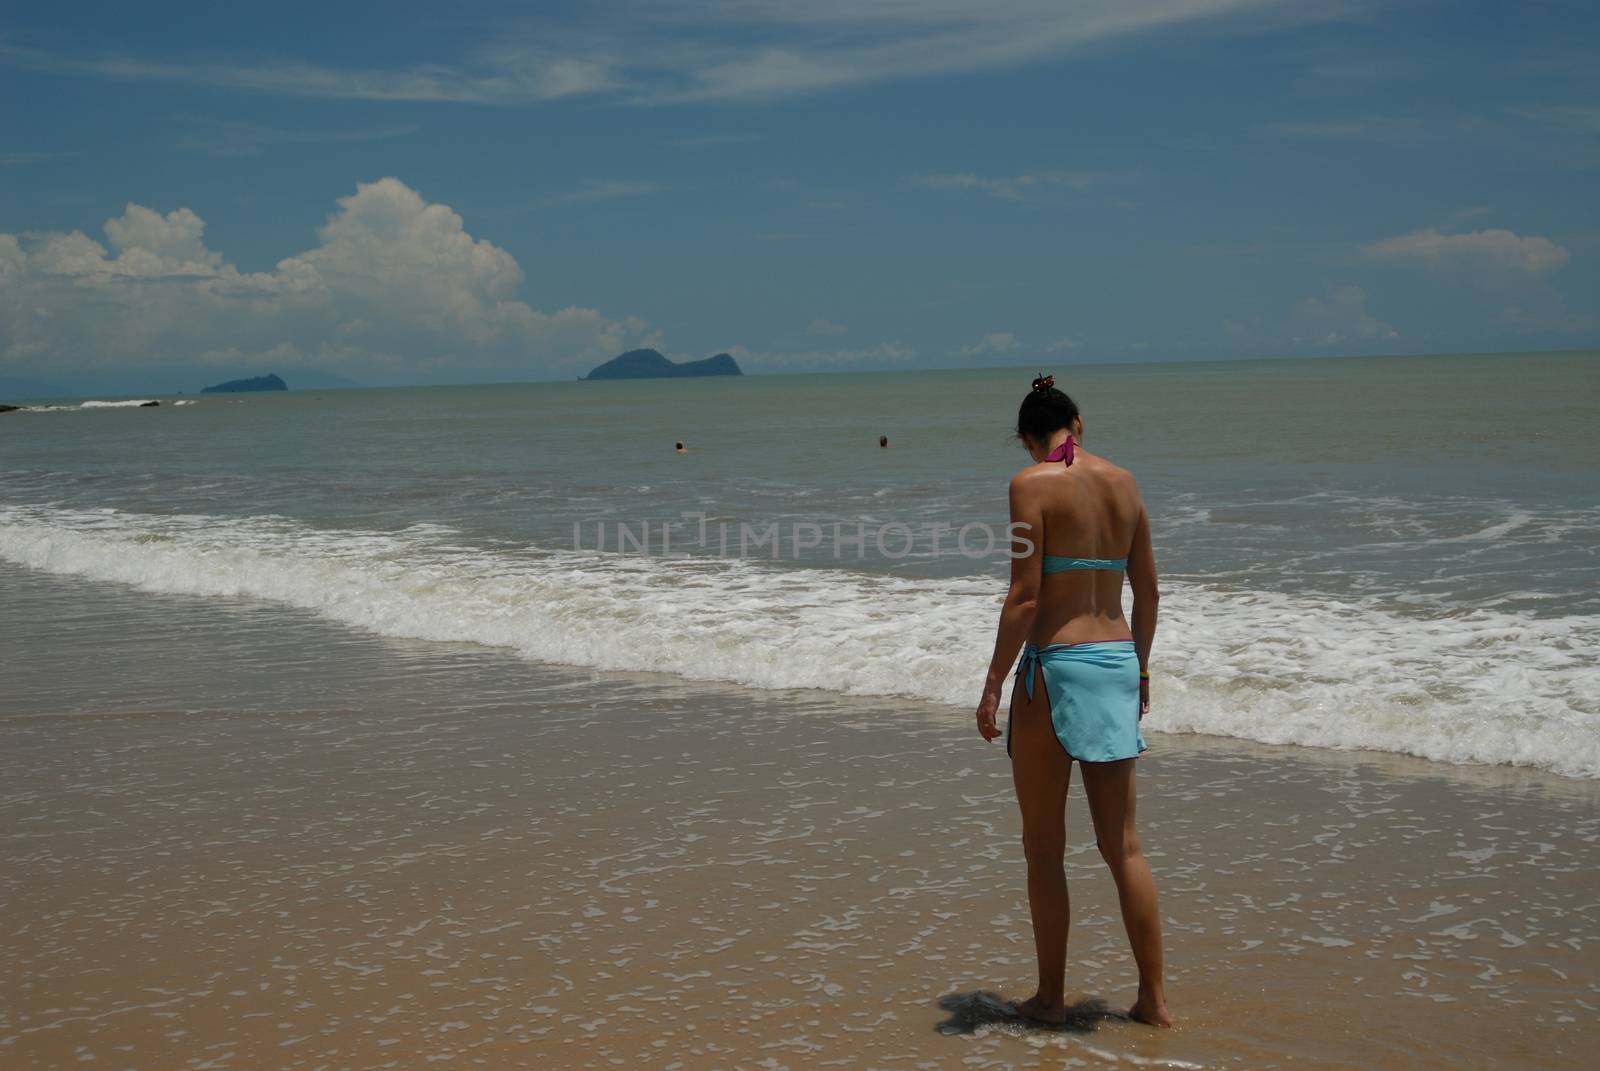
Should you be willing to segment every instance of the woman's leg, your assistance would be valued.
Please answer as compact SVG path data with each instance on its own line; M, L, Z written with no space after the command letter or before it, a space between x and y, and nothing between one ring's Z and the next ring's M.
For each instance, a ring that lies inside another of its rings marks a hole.
M1038 961L1038 992L1018 1007L1026 1017L1048 1022L1065 1021L1064 976L1069 914L1069 904L1064 872L1065 807L1072 762L1054 732L1042 670L1036 670L1034 697L1030 700L1022 686L1014 689L1010 730L1013 777L1022 818L1024 851L1027 867L1027 887Z
M1081 764L1084 786L1096 834L1097 845L1116 882L1122 916L1139 973L1138 999L1129 1013L1133 1018L1161 1026L1171 1026L1171 1019L1165 1006L1161 928L1155 885L1135 828L1136 797L1135 786L1135 759L1114 762Z

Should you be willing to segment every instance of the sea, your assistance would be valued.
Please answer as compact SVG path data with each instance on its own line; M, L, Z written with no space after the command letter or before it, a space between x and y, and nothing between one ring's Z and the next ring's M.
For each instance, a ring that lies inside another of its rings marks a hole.
M70 579L59 595L87 614L97 599L155 592L215 608L284 605L365 634L500 649L528 662L936 704L958 725L976 706L1007 578L1006 481L1029 460L1011 430L1035 368L489 385L56 400L0 416L0 580L32 572ZM1600 352L1080 365L1052 369L1084 412L1084 446L1135 473L1149 509L1163 595L1146 729L1320 749L1401 753L1443 764L1521 765L1576 779L1600 779ZM59 626L39 635L8 629L7 706L50 708L61 664L98 655ZM162 657L128 667L130 689L182 689L191 638L163 613ZM87 715L96 697L69 693ZM248 676L249 648L231 653Z

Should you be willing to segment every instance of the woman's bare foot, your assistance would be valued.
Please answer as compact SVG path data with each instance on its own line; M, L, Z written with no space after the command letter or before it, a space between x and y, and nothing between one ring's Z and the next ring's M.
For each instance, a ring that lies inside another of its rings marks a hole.
M1153 998L1141 993L1127 1015L1135 1021L1158 1027L1169 1028L1173 1025L1171 1017L1167 1010L1163 999Z
M1058 999L1052 1003L1045 1001L1036 994L1015 1006L1018 1014L1025 1019L1045 1025L1060 1026L1066 1021L1066 1007L1063 1000Z

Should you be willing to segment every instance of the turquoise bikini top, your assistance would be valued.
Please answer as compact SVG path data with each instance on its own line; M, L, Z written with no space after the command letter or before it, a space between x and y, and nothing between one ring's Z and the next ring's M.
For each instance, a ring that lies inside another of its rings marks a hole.
M1091 570L1126 571L1127 559L1095 559L1045 555L1042 564L1042 573L1047 574L1075 570Z

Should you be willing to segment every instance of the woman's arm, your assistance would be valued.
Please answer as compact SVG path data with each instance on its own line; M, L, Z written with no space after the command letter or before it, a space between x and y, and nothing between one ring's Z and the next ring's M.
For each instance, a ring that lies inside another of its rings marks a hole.
M1022 533L1029 542L1027 554L1012 558L1010 586L1001 610L994 650L976 715L980 734L990 742L1002 734L996 723L999 701L1004 681L1033 625L1040 586L1044 531L1041 508L1024 473L1019 473L1011 482L1009 491L1011 530Z
M1139 666L1142 672L1147 671L1156 628L1159 597L1156 569L1147 513L1141 500L1140 512L1129 557L1127 574L1133 596L1131 623ZM1141 717L1149 710L1148 680L1141 677L1140 687Z

